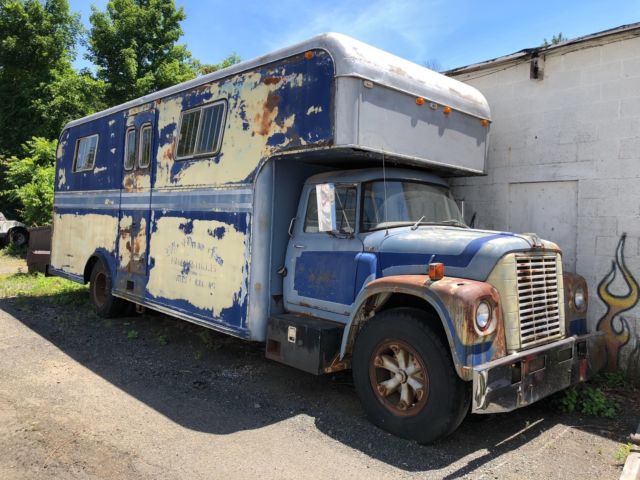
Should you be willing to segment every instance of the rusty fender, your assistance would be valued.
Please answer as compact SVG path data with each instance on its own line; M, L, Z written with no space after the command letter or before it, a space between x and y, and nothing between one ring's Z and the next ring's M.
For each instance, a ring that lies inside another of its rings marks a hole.
M394 294L403 294L415 296L428 303L437 313L446 333L455 368L460 377L465 380L472 380L474 366L502 357L506 354L504 328L499 300L499 295L496 289L488 283L453 277L445 277L437 281L431 281L427 275L395 275L374 280L365 287L356 301L357 307L345 329L342 352L342 357L351 351L356 334L362 324L375 315ZM475 328L475 312L478 304L483 299L492 305L495 317L495 325L484 335Z

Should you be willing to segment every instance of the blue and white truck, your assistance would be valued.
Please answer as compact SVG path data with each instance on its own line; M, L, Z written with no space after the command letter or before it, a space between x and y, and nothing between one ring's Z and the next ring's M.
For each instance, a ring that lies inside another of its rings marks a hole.
M583 278L563 272L559 247L534 235L480 230L468 227L448 187L446 177L484 174L490 119L488 103L476 89L340 34L324 34L290 47L195 79L69 123L60 135L57 157L52 252L49 273L90 285L90 296L97 313L106 317L120 314L129 302L251 341L264 342L266 357L318 375L351 368L356 389L365 410L374 423L396 435L428 443L454 431L467 413L511 411L592 376L604 363L603 337L586 332L587 288Z

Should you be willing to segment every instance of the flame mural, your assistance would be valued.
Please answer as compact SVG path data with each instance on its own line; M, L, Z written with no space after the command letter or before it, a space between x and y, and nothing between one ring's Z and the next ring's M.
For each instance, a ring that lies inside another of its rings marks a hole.
M608 359L607 368L611 370L617 369L621 350L629 341L631 337L631 331L628 321L619 314L631 309L638 303L639 293L639 286L637 281L626 266L624 256L624 247L627 233L623 233L616 248L615 256L610 270L598 285L598 296L605 304L607 308L606 313L597 323L597 330L605 332ZM623 279L628 288L628 293L624 295L614 295L609 289L619 271L622 275ZM616 329L616 320L618 320L619 325ZM637 344L635 350L639 349Z

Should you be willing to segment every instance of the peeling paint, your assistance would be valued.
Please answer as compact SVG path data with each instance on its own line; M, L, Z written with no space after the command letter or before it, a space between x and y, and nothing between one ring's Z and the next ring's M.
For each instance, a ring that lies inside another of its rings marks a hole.
M322 106L310 106L306 113L307 115L316 114L322 112Z
M77 275L82 275L87 261L96 250L103 249L109 252L115 252L118 222L117 216L94 214L73 214L54 214L54 230L63 231L65 235L54 235L52 241L51 265L55 268Z
M66 171L63 167L58 170L58 189L61 189L66 183Z
M246 256L248 237L230 225L214 220L193 220L177 217L163 217L158 219L150 246L150 255L154 260L154 267L150 270L147 290L153 297L174 300L184 300L198 309L211 311L213 317L219 317L223 310L243 301L246 294L246 278L248 271ZM220 236L213 235L209 232L218 232ZM183 228L188 224L192 224L190 228Z

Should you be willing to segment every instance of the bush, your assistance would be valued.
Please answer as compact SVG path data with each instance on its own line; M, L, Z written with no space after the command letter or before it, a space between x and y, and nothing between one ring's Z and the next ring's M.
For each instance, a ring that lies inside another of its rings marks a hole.
M50 223L52 216L55 173L56 141L38 137L34 137L22 146L24 153L23 157L13 156L3 161L6 171L6 181L8 189L7 196L11 199L18 200L22 221L28 225L42 225Z
M619 408L618 402L609 395L605 394L600 388L583 384L569 388L553 396L550 400L552 406L565 413L578 412L593 416L611 418L615 417L618 414Z

